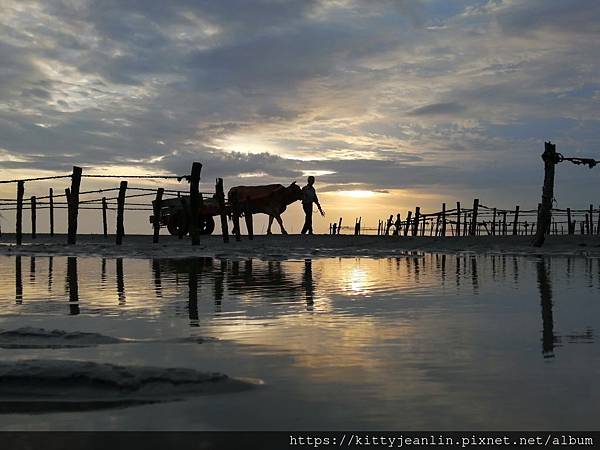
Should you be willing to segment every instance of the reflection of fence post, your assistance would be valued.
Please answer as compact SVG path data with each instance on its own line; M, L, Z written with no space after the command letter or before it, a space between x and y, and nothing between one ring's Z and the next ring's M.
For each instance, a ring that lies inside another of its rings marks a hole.
M31 201L30 207L31 209L31 235L32 239L36 239L36 225L37 219L36 204L37 204L36 200L36 196L31 196L30 202Z
M17 207L16 216L16 239L17 245L22 245L22 210L23 206L24 186L24 181L17 181L17 202L16 209Z
M545 142L545 150L542 156L544 163L545 170L543 190L542 193L542 206L538 215L536 235L532 245L540 248L543 244L545 239L545 233L551 220L551 213L553 196L554 184L555 167L558 161L556 150L556 146L550 142Z
M513 229L512 234L514 235L518 235L518 229L519 209L520 209L519 205L516 205L515 210L514 220L513 225Z
M78 315L80 311L79 306L78 284L77 261L76 257L67 257L67 275L69 295L69 301L70 315Z
M158 243L159 239L160 227L161 212L162 204L162 199L164 191L164 188L158 188L157 190L156 197L153 203L154 215L153 220L153 243Z
M228 227L227 216L225 208L225 200L223 182L223 178L218 178L216 182L216 188L215 188L219 210L220 212L221 228L223 240L224 243L229 243L229 238Z
M190 232L192 245L200 245L200 235L199 224L201 204L201 200L199 190L200 175L202 167L202 164L198 162L193 162L190 177Z
M479 203L479 199L475 198L473 204L473 208L470 233L471 236L475 236L477 233L478 225L477 220Z
M128 182L126 181L121 181L119 191L117 202L117 213L116 236L116 245L121 245L124 232L124 215L125 199Z
M102 209L103 229L103 233L104 237L107 237L108 233L107 224L107 202L106 197L102 197Z
M53 237L54 235L54 208L53 193L53 189L49 187L49 212L50 232L50 236Z
M73 172L71 178L71 182L70 195L68 201L68 244L74 244L76 243L79 197L80 186L82 173L82 168L73 165Z

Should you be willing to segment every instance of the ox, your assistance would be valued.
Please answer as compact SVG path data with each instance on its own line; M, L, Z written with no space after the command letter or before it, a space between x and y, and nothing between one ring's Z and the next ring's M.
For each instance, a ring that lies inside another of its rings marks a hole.
M272 234L271 227L274 219L276 219L280 227L282 234L287 234L282 221L281 214L286 210L287 206L294 202L302 199L302 191L295 181L286 187L280 184L275 184L259 186L240 186L232 187L228 193L228 200L234 212L236 209L241 213L261 213L269 215L269 220L267 234ZM236 234L235 223L233 233Z

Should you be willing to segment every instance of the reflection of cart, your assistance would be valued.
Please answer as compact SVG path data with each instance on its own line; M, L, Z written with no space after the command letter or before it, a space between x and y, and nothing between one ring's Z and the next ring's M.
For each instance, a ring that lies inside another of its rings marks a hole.
M190 196L183 196L175 198L167 199L161 201L160 221L160 226L166 226L171 235L185 235L189 232L191 219L190 200ZM202 205L196 213L198 216L198 223L200 234L209 235L213 232L215 225L213 216L220 214L217 199L213 196L211 197L203 197ZM149 219L150 223L155 223L153 214ZM226 204L226 213L228 211Z

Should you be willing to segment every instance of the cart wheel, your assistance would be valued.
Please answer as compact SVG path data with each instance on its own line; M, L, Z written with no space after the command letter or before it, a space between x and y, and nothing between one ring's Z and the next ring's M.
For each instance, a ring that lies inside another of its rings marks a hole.
M199 218L199 224L200 234L203 235L209 235L213 232L215 227L215 223L213 217L211 216L202 216L202 214Z
M181 229L181 234L185 236L189 230L189 226L187 218L183 213L179 212L174 214L170 216L167 221L167 228L170 234L175 236L179 235Z

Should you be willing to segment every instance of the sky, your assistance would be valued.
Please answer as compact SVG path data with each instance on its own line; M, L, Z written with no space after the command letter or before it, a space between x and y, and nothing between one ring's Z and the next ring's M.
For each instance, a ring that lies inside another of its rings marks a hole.
M317 176L316 188L328 216L316 219L317 231L323 232L341 215L348 225L359 214L371 226L390 214L421 206L424 211L439 211L441 202L470 204L475 196L488 206L531 208L539 202L543 177L541 154L547 139L557 144L557 150L567 156L600 157L600 2L593 0L312 0L294 1L272 0L100 0L0 0L0 179L71 172L72 165L84 166L84 173L125 173L188 174L193 160L203 162L203 189L212 191L215 177L224 177L225 186L303 182L309 173ZM557 170L557 207L582 207L599 202L600 168L589 169L564 163ZM284 217L292 232L301 228L301 205L294 204ZM49 185L61 191L66 185L39 182L26 185L26 196L46 194ZM129 231L150 232L147 217L140 213L129 221ZM82 218L84 230L98 232L97 218ZM14 197L14 185L0 185L1 197ZM15 222L7 211L1 227L10 231ZM83 188L108 186L84 180Z

